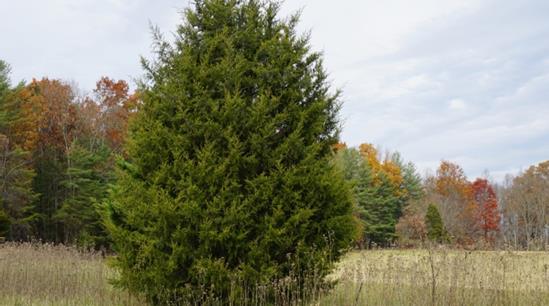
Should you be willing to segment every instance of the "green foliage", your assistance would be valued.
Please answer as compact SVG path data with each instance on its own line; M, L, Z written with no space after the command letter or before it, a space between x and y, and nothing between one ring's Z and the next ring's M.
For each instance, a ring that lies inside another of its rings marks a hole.
M11 90L10 87L11 87L9 77L10 69L9 65L5 62L1 60L0 61L0 101L3 101L5 97L9 92Z
M62 155L51 148L47 148L41 152L35 152L34 161L34 167L36 174L32 187L39 195L35 205L37 218L36 225L38 237L43 240L61 242L63 235L63 227L59 220L55 217L56 212L61 206L65 198L66 190L62 183L64 181L67 169L67 164Z
M34 176L34 172L29 166L28 153L18 148L10 148L7 137L0 134L0 158L2 161L0 164L0 194L3 200L2 205L4 210L10 218L11 224L9 238L13 240L24 240L29 238L32 234L32 223L35 217L32 212L33 206L33 202L36 196L32 189L32 180Z
M353 187L355 201L354 214L359 218L361 233L357 240L358 246L385 246L391 243L396 237L395 226L402 213L402 209L413 199L421 197L422 193L421 179L412 163L403 164L398 154L393 154L393 162L399 167L403 174L403 183L396 186L384 172L375 173L367 159L363 157L357 149L349 149L345 148L338 151L335 159L338 166L343 172L345 178Z
M182 304L193 296L204 292L226 298L232 281L237 280L255 286L295 275L301 283L313 271L320 280L330 271L330 259L336 260L351 242L354 228L351 212L352 199L346 184L331 162L332 147L337 141L337 113L339 106L337 95L330 94L319 53L310 52L307 37L298 37L295 32L297 16L285 21L275 18L279 7L271 2L210 0L196 1L194 8L186 11L184 24L179 27L176 44L172 47L157 36L157 62L146 65L149 85L143 89L143 106L130 130L129 159L121 163L118 181L105 212L107 226L113 238L118 256L115 263L121 272L120 285L145 294L155 304L175 302Z
M373 244L380 246L386 246L396 237L395 230L395 226L397 222L399 213L399 199L394 192L394 187L387 177L383 173L380 177L381 181L381 185L368 188L365 188L366 192L363 192L364 196L360 201L363 207L367 212L365 220L367 225L365 233L369 247L373 246Z
M440 243L449 242L449 237L438 209L435 205L431 204L428 207L425 218L427 229L427 235L430 240Z
M69 155L70 165L66 173L65 178L61 183L68 191L65 199L61 207L56 213L56 218L65 225L65 242L74 243L87 247L108 247L108 239L98 211L98 205L106 200L108 187L113 179L113 175L110 156L110 150L104 145L92 151L76 142L72 144Z
M424 188L422 183L422 179L415 166L412 162L404 162L401 157L399 153L394 153L391 159L400 169L403 180L401 188L406 191L402 197L402 205L401 212L411 201L421 199L425 194Z
M11 226L11 222L9 217L1 207L0 208L0 238L4 238L9 236Z
M34 172L30 165L30 157L29 153L20 148L10 140L12 130L11 125L17 118L17 110L12 107L11 103L18 88L11 88L9 80L9 66L4 62L0 60L0 197L1 201L0 210L5 218L2 226L9 226L7 238L14 240L19 240L28 239L31 234L31 226L34 216L32 213L32 203L36 196L32 189L32 180L34 176Z

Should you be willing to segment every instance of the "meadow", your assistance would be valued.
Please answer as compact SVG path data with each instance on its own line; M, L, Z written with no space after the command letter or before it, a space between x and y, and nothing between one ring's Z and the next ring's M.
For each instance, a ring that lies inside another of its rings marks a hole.
M329 277L337 282L334 288L328 292L315 291L313 305L549 305L549 252L474 251L452 250L436 248L425 250L379 250L350 252L337 266L336 271ZM47 244L24 244L6 243L0 245L0 305L146 305L139 298L113 287L109 281L117 275L106 263L107 259L96 253L79 251L70 247ZM249 305L264 304L263 299L243 303Z
M339 268L333 277L340 280L335 290L320 301L322 305L534 305L549 305L549 252L472 251L439 249L429 250L383 250L352 252L339 264Z

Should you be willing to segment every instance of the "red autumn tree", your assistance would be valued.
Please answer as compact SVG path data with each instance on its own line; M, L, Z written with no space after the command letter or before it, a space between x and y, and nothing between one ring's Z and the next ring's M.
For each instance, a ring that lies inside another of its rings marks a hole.
M493 188L486 179L477 178L472 184L471 187L472 197L478 209L477 212L477 220L479 229L483 232L485 241L491 240L490 233L494 233L499 231L500 215L496 195Z

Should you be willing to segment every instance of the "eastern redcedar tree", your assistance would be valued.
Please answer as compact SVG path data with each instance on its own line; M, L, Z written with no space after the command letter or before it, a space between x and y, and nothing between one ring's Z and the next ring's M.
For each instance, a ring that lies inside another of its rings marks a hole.
M175 44L169 44L156 34L157 59L151 63L144 62L147 75L142 90L143 105L130 128L126 160L120 162L118 181L106 206L106 225L112 236L117 254L115 264L121 271L119 284L144 294L153 304L184 303L204 292L224 300L244 297L231 288L231 282L238 280L251 286L263 285L293 275L302 283L308 273L322 279L331 269L331 260L337 260L352 241L355 224L352 215L352 196L342 176L330 161L338 136L338 112L340 105L337 92L332 92L319 54L310 50L308 37L296 34L297 15L285 20L277 17L279 5L271 1L202 0L194 2L193 7L185 11L183 24L178 27Z
M432 241L440 243L449 242L449 236L444 226L443 221L438 209L434 204L430 204L427 209L425 220L426 225L427 229L427 237Z

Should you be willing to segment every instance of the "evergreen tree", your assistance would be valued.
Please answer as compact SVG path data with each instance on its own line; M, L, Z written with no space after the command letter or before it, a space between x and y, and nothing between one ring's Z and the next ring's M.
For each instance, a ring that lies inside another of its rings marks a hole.
M400 153L396 152L391 157L392 162L398 166L400 170L402 177L402 183L401 188L405 191L401 197L402 205L400 212L404 210L412 200L417 200L423 197L425 192L424 191L421 176L417 171L416 166L411 162L404 162L401 157Z
M0 61L0 101L3 101L5 98L9 93L11 89L10 86L10 81L9 77L10 69L9 65L5 62L1 60Z
M426 222L427 230L427 235L430 240L441 243L450 241L449 240L448 234L445 228L440 214L437 207L431 203L428 207L425 218Z
M371 170L365 166L365 162L357 149L344 147L337 150L334 162L343 174L345 179L351 187L353 192L353 215L355 219L356 229L354 241L358 247L363 248L366 241L366 232L367 220L371 220L369 212L366 208L366 203L370 203L375 191L372 182Z
M354 214L360 221L359 226L360 233L356 240L357 244L361 246L373 247L374 245L385 246L391 243L396 236L395 229L396 224L400 215L405 198L408 199L409 195L407 185L403 184L404 186L394 184L386 173L382 171L374 171L372 163L376 163L378 159L374 160L365 158L357 149L341 148L336 155L336 164L342 169L345 178L353 187L353 192L355 201Z
M0 209L7 221L3 222L4 226L9 226L9 230L4 232L10 240L21 240L28 239L31 235L31 224L34 218L32 211L32 204L36 196L32 189L32 180L34 176L34 172L31 167L30 158L30 154L24 150L12 140L13 128L14 123L19 119L19 110L13 106L13 102L16 98L21 86L12 88L9 79L9 66L4 62L0 60L0 205Z
M9 217L10 229L8 238L12 240L25 240L31 237L32 222L35 216L32 213L32 202L35 198L35 194L32 190L32 180L35 174L29 166L28 154L17 147L13 148L10 144L9 139L4 135L0 134L0 192L2 208L3 212Z
M61 183L67 190L67 196L61 207L56 213L56 218L64 224L65 242L74 243L87 247L108 247L108 239L98 211L98 205L106 199L109 184L112 183L113 175L111 168L110 155L110 150L104 145L93 151L91 151L78 143L74 142L70 149L69 158L71 161L71 165L67 170L65 178Z
M386 246L396 237L395 228L400 210L400 204L398 196L395 195L395 187L385 175L381 174L379 176L380 184L374 185L371 197L363 202L363 207L368 213L366 220L366 235L369 247L372 247L374 243L379 246Z
M185 14L185 21L178 29L177 41L172 47L157 35L157 61L145 65L148 72L147 86L142 89L143 105L129 131L128 160L121 162L118 181L105 210L106 224L112 236L117 254L116 265L121 271L120 285L144 293L153 304L189 302L193 295L206 293L226 299L233 279L239 279L251 285L268 284L294 274L302 287L306 274L315 273L320 280L330 271L329 259L336 260L351 242L354 228L351 212L352 198L346 183L330 161L333 146L338 140L338 95L330 93L320 55L310 51L308 38L296 35L297 16L286 21L277 18L278 5L270 1L199 0Z

